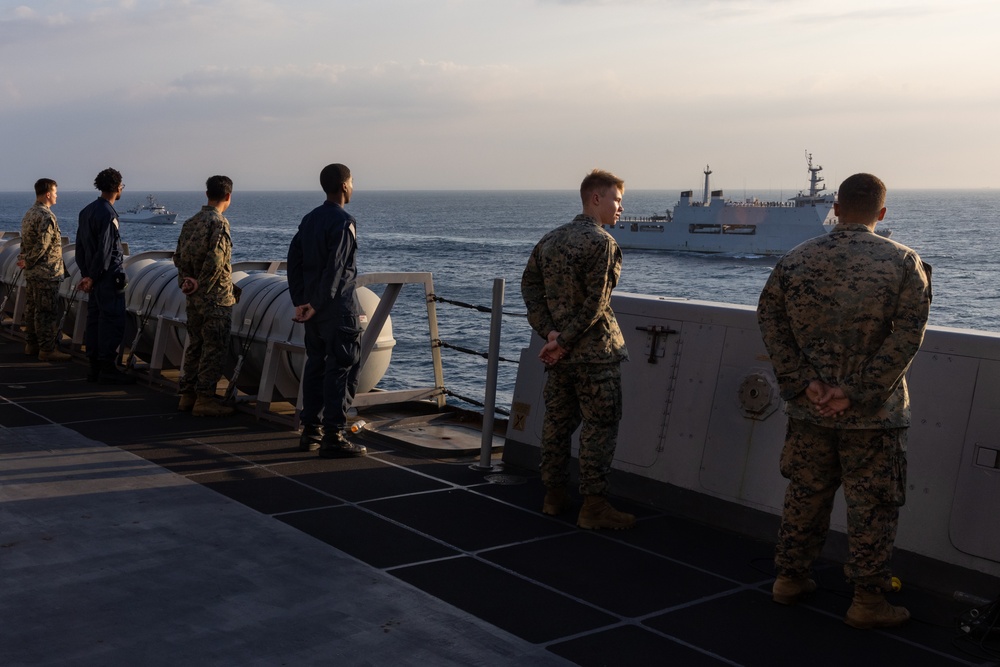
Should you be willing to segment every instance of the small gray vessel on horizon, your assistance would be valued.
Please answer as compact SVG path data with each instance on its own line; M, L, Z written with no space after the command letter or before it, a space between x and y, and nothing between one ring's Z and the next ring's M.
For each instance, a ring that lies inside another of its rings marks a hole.
M122 222L128 222L161 225L167 225L176 224L177 213L170 211L163 205L157 202L152 194L149 194L145 204L138 204L130 208L123 213L119 214L119 220Z

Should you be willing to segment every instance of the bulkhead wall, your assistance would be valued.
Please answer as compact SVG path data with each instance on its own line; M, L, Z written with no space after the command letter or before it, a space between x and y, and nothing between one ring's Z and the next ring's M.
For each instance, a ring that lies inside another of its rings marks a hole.
M786 418L753 307L616 293L612 303L632 357L622 367L624 405L613 469L633 478L666 485L776 516L780 515L786 483L777 469L785 435ZM1000 394L1000 334L929 326L922 346L908 372L913 424L908 431L907 500L902 509L896 547L965 568L1000 576L1000 528L989 508L1000 506L1000 414L995 397ZM536 336L522 354L506 441L504 460L517 465L536 465L544 415L544 370L537 356L543 340ZM839 491L831 527L846 533L846 508ZM574 457L578 454L577 434L573 442Z

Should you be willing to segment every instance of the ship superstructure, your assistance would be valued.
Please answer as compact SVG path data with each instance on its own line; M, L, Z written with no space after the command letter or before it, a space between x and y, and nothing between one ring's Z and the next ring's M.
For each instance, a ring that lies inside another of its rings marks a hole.
M727 200L722 190L710 190L711 169L706 165L703 197L696 201L692 190L683 191L677 204L667 214L644 217L622 217L616 225L608 230L622 248L740 254L780 255L801 242L828 232L836 223L833 209L836 193L824 193L822 167L813 163L812 154L806 153L810 188L785 201L762 201L755 197L742 201Z

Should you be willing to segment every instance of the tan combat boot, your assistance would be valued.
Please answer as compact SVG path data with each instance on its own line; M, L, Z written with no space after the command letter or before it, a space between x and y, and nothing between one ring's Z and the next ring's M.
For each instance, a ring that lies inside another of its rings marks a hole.
M177 411L188 412L192 410L196 402L196 394L193 392L180 392L179 397Z
M35 357L39 354L39 347L37 343L25 343L24 348L24 354L28 356Z
M234 413L234 408L223 404L216 400L215 396L207 395L197 395L195 402L192 409L192 415L200 417L220 417L229 416Z
M813 579L804 577L790 577L779 574L774 583L772 589L772 597L773 601L780 604L791 605L795 604L804 596L817 591L817 584Z
M577 526L586 529L608 529L619 530L631 528L635 523L635 516L614 509L610 504L605 496L593 495L584 496L584 502L578 517Z
M856 588L852 604L845 617L845 623L855 628L862 629L896 627L904 624L909 620L910 614L906 608L889 604L883 593L873 593Z
M39 351L38 356L39 361L52 362L64 362L72 359L71 355L60 351L56 349L51 350L43 350Z
M548 488L544 499L542 511L545 514L555 516L562 514L569 509L571 502L567 489L564 487Z

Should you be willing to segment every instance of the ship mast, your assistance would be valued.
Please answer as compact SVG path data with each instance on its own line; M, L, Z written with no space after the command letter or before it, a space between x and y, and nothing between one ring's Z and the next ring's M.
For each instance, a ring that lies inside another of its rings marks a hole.
M710 202L710 181L709 177L712 172L707 164L704 173L705 177L703 199L703 205L708 206Z
M806 151L806 155L808 164L808 169L810 173L810 184L809 197L817 197L821 191L826 188L822 184L824 180L819 174L822 170L822 166L813 166L812 154Z

